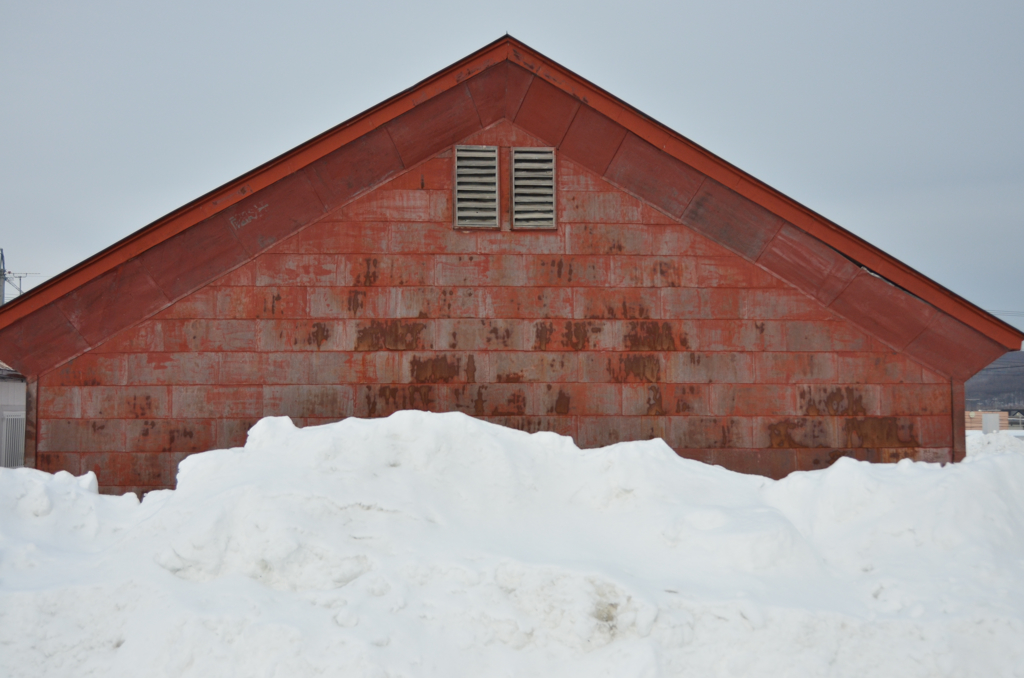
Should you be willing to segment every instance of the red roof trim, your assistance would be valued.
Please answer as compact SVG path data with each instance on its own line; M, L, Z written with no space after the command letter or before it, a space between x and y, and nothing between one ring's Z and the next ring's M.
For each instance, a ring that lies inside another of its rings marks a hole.
M1024 334L874 246L753 177L511 37L507 35L410 88L171 213L0 308L0 330L154 246L302 168L493 65L506 60L523 67L615 121L643 139L800 228L849 257L1009 349L1019 350Z

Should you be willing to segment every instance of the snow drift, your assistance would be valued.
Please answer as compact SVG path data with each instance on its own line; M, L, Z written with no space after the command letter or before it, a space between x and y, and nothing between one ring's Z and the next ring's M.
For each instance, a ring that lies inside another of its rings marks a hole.
M1024 442L988 435L963 465L871 465L843 459L828 469L772 481L680 459L660 440L581 451L567 438L548 433L525 434L454 414L401 412L382 420L354 420L299 430L286 418L265 418L252 429L246 447L194 455L180 465L177 490L150 493L144 500L96 495L95 477L0 469L0 674L14 676L296 676L820 676L1024 676L1024 469Z

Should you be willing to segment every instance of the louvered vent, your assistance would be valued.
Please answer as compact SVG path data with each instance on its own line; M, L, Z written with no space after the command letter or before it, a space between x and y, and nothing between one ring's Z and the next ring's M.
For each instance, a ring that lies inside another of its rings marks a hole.
M546 148L514 148L512 152L512 218L513 228L522 229L555 229L555 182L554 149Z
M455 199L455 227L460 228L498 228L498 147L478 146L456 146L455 151L456 156Z
M0 467L11 468L18 468L24 466L25 418L25 413L4 413L3 417L0 441Z

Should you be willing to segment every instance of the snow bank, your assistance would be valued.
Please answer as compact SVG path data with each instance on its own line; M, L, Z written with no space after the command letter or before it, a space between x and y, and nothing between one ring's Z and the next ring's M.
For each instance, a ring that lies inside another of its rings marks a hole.
M1015 453L1024 453L1024 440L1010 432L1004 431L988 434L972 431L967 437L967 457L971 458L994 454Z
M151 493L143 500L97 495L94 477L0 469L0 674L14 676L560 676L1024 676L1024 454L987 454L953 467L911 462L874 466L843 458L828 470L796 474L777 482L680 459L660 440L582 451L555 433L519 433L461 415L400 412L387 419L296 429L287 418L264 419L252 429L246 447L191 456L180 465L178 490Z

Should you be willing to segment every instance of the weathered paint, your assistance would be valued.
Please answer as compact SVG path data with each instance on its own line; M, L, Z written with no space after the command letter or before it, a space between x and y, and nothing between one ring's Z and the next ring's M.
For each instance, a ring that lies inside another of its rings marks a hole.
M46 470L97 471L104 491L142 490L172 486L175 464L192 451L243 444L247 428L262 415L289 415L301 426L353 416L380 418L400 409L458 411L528 431L551 430L574 437L583 447L661 436L683 456L777 477L796 469L821 468L843 455L883 462L905 458L950 460L956 445L950 410L957 396L951 382L831 311L825 300L802 292L728 247L665 217L566 156L558 162L558 188L573 200L555 234L459 232L450 228L451 154L446 148L369 193L281 240L245 264L38 378L38 466ZM549 143L502 119L466 140L539 145Z

